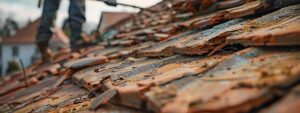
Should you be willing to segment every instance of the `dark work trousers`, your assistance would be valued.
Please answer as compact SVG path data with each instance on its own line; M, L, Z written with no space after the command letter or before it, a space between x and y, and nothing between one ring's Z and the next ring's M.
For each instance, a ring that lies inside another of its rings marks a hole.
M45 0L41 18L40 25L38 29L37 39L37 43L48 43L50 39L52 36L53 32L51 31L51 27L53 27L56 16L57 11L59 7L60 1L61 0ZM70 28L71 33L70 35L71 39L70 40L71 48L75 46L75 42L81 37L82 27L83 23L86 21L85 14L85 0L70 0L70 4L68 13L69 13L68 23Z

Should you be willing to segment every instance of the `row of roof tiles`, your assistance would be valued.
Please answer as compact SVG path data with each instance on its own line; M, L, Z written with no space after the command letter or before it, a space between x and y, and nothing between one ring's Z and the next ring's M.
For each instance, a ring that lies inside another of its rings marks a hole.
M265 0L245 0L213 1L209 0L203 1L191 0L199 5L195 8L189 5L191 1L182 1L172 5L168 10L162 10L161 13L175 11L175 16L192 12L192 19L171 20L155 25L145 24L141 27L131 23L131 28L124 31L127 26L119 28L120 33L116 35L113 41L96 46L84 48L78 51L69 53L64 51L57 53L53 63L45 64L39 61L26 69L28 79L25 79L20 71L4 78L0 83L1 90L0 95L0 111L7 112L136 112L161 112L165 113L204 112L272 112L276 110L283 110L278 112L296 112L298 106L297 87L300 76L298 39L299 35L299 11L300 5L289 6L300 2L279 0L272 2ZM144 11L139 16L135 16L133 20L144 20L143 15L152 14ZM168 6L170 2L164 1L156 6ZM191 10L185 10L175 7L184 7L191 8ZM248 46L268 46L266 47L243 47L239 45ZM160 20L152 18L148 21L154 22ZM161 32L166 28L173 32ZM291 106L280 106L287 103ZM158 35L160 32L167 36ZM127 23L134 22L130 19ZM107 44L113 47L106 47ZM152 41L162 41L157 43Z

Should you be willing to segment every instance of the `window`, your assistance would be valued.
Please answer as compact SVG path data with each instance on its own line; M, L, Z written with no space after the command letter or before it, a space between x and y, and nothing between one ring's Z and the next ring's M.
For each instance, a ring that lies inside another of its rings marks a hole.
M2 46L0 44L0 60L2 57Z
M13 46L12 48L12 52L14 57L18 57L19 55L19 47L17 46Z

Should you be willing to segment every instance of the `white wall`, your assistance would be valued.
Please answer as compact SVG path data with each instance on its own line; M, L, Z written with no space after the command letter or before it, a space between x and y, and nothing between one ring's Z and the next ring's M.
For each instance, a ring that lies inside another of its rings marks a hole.
M9 60L13 59L17 62L19 63L19 58L21 58L23 62L25 67L30 65L32 62L32 58L34 54L38 54L36 52L36 47L34 43L30 43L32 44L3 44L2 47L2 55L1 59L2 67L2 75L5 75L8 66L7 64ZM19 48L19 55L18 57L14 57L13 54L12 49L14 46L18 46Z
M0 75L2 75L2 45L0 43ZM0 39L1 41L1 36Z

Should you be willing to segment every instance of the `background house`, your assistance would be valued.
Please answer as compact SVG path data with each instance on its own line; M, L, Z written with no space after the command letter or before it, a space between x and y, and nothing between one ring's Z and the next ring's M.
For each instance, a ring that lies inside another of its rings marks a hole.
M2 44L1 44L3 39L0 35L0 74L2 74L2 59L1 61L2 57Z
M22 59L25 67L31 64L36 56L40 56L37 48L35 42L36 42L36 38L37 29L39 25L40 19L36 19L38 20L33 21L23 28L17 30L15 34L9 37L3 39L1 43L2 48L1 49L1 62L0 62L2 66L1 69L2 73L0 74L5 75L8 68L8 62L13 60L14 61L18 63L19 63L19 59ZM54 33L53 37L50 41L50 47L55 48L60 48L57 46L63 46L67 44L68 42L68 38L59 28L55 28L53 29ZM54 43L56 44L51 44Z

